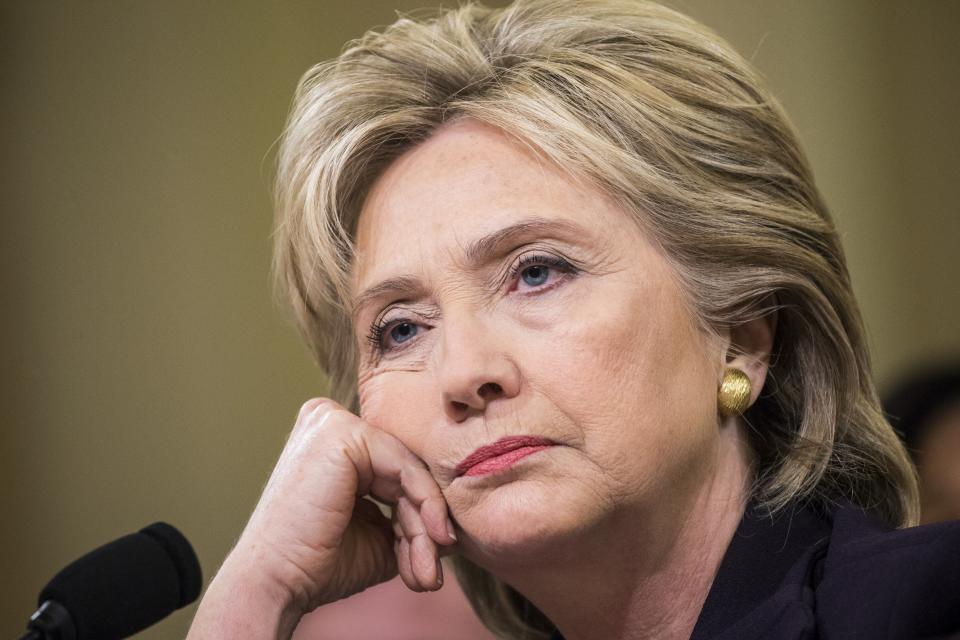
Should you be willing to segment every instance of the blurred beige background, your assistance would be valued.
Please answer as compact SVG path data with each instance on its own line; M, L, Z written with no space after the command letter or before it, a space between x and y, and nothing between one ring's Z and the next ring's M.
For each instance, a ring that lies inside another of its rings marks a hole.
M303 399L326 392L322 379L269 290L271 148L281 129L297 78L313 63L335 55L344 42L425 2L334 0L311 2L33 2L25 0L0 5L0 130L2 134L0 268L3 287L2 447L0 451L0 637L15 637L32 611L37 592L56 570L86 550L159 519L171 521L193 539L208 580L240 531ZM671 3L715 28L758 65L794 119L845 239L855 284L870 332L880 381L932 354L960 352L957 246L960 234L954 190L960 182L960 91L958 85L960 3L859 0L689 0ZM142 634L142 638L182 638L193 612L188 608Z

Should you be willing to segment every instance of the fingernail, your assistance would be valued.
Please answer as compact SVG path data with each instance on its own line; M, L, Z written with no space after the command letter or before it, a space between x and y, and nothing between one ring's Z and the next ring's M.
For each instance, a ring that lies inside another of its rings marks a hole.
M437 581L439 586L443 586L443 572L441 560L438 558L436 562L437 574Z
M457 541L457 535L456 537L454 526L451 520L447 519L447 532L450 538L455 542Z

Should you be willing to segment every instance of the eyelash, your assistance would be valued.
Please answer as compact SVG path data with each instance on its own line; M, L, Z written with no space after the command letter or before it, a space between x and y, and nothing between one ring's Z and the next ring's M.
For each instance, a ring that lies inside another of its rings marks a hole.
M524 255L511 270L507 280L512 281L527 267L535 265L552 267L556 269L567 276L577 275L577 268L566 260L558 257L544 254ZM396 325L413 322L407 318L400 318L384 323L377 318L371 326L366 339L376 354L382 354L393 349L383 347L383 336ZM546 288L552 289L553 285Z

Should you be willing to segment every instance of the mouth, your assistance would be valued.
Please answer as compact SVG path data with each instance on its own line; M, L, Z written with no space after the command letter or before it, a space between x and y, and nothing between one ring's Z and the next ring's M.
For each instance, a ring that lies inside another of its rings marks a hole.
M511 466L523 458L555 445L555 442L545 438L526 436L509 436L477 449L456 466L456 477L485 475Z

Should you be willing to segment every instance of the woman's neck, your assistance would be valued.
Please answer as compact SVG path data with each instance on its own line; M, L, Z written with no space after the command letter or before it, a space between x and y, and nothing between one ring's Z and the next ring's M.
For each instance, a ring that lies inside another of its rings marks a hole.
M750 453L740 426L732 420L722 429L714 460L702 483L686 496L671 497L671 503L618 515L617 520L605 524L602 531L592 531L553 554L541 565L501 577L536 605L557 627L567 640L598 638L621 639L686 639L691 635L721 561L741 519L746 502L750 477Z

